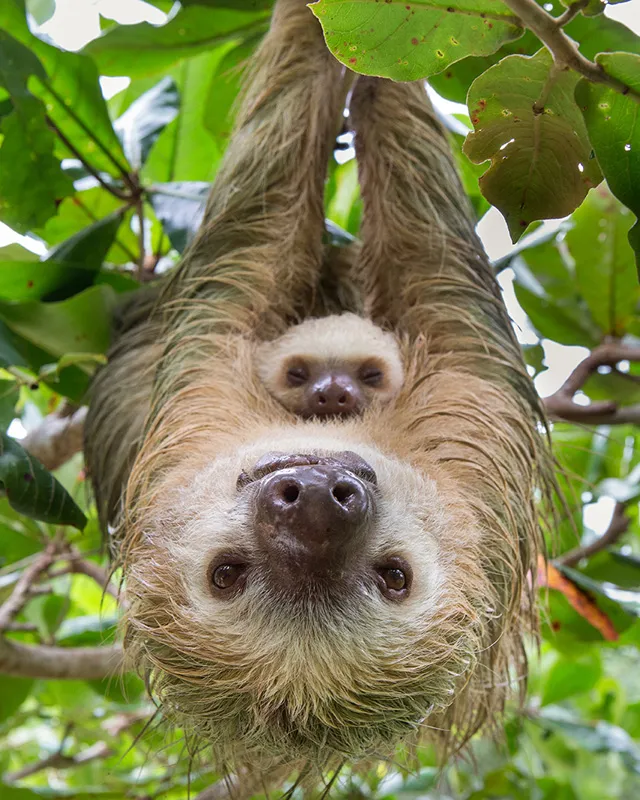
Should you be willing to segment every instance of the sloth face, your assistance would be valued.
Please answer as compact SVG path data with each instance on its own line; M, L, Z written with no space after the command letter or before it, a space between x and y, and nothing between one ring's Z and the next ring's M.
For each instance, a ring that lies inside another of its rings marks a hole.
M155 693L179 719L185 717L225 755L256 751L292 760L313 755L358 757L373 753L417 729L431 711L447 707L460 679L471 667L474 638L473 611L454 574L455 566L446 550L447 515L434 482L410 466L363 445L346 452L326 434L315 431L259 441L232 456L216 459L191 482L173 492L160 519L147 535L147 560L136 581L136 557L128 583L133 600L128 636L148 659Z

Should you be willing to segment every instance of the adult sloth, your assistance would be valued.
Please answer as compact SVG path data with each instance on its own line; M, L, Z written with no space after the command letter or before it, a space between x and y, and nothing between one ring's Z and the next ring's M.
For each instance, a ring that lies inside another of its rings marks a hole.
M536 428L541 412L485 256L479 244L445 137L420 84L401 85L378 79L358 78L350 100L364 203L361 249L354 251L352 278L344 270L345 255L324 248L323 181L350 79L327 52L319 27L302 0L278 0L270 32L256 55L239 119L195 241L148 315L144 301L130 309L109 363L96 381L88 425L87 453L102 519L113 528L114 548L125 569L127 602L125 649L170 717L212 744L219 762L268 770L273 764L324 764L388 753L398 741L434 729L463 741L502 705L511 664L524 669L521 635L534 616L527 576L535 565L540 539L535 498L547 457ZM358 291L365 313L403 342L404 386L392 402L354 417L302 420L276 402L257 379L252 366L258 342L281 335L292 322L325 311L347 310L341 298ZM326 285L335 258L343 264L328 300Z

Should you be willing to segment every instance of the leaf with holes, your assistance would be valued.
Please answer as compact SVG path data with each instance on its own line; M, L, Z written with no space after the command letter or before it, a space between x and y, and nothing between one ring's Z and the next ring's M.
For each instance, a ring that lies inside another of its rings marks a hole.
M520 37L523 32L519 19L499 0L458 0L454 5L448 0L387 0L383 3L376 0L319 0L310 7L322 24L327 44L336 58L351 69L362 74L382 76L401 81L417 80L440 72L450 64L472 55L484 55L495 52L503 43Z
M31 456L14 440L0 432L0 482L12 507L17 511L38 520L54 524L71 525L81 530L87 522L85 516L62 486L38 461Z
M574 73L557 69L549 52L544 48L533 57L509 56L474 81L468 97L471 120L476 130L467 137L463 150L476 164L491 159L491 165L479 181L486 199L501 210L507 222L513 242L517 241L531 221L568 216L583 200L590 188L598 184L602 177L597 161L593 157L584 121L573 97L578 76Z
M601 53L596 58L597 63L610 75L629 87L635 93L635 97L629 93L625 95L601 84L593 84L583 79L577 84L576 99L582 111L589 135L605 177L612 192L640 219L640 100L640 56L628 53ZM640 271L640 220L629 230L629 240L636 254L637 265Z

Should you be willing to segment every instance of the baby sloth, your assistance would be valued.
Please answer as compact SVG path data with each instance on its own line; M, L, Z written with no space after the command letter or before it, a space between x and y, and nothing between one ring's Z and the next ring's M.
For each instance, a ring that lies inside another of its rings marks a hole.
M260 345L257 354L257 372L269 392L290 411L303 417L360 414L373 402L386 403L399 392L403 379L403 369L399 348L393 335L384 331L369 320L349 313L308 320L291 328L278 339Z

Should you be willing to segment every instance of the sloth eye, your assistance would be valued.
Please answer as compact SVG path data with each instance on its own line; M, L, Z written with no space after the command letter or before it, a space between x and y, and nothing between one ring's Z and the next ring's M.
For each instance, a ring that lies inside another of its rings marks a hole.
M382 593L387 599L394 600L399 600L403 599L408 595L411 584L412 574L409 564L403 559L397 557L393 557L381 565L376 568L378 583Z
M246 566L241 563L219 563L212 568L210 579L214 589L223 592L227 591L238 585L239 581L244 575L246 571Z
M305 367L301 366L295 366L289 368L287 372L287 382L289 386L299 386L304 384L308 379L309 375Z
M360 378L362 382L370 386L375 387L380 385L384 377L382 370L376 367L366 367L361 370Z

